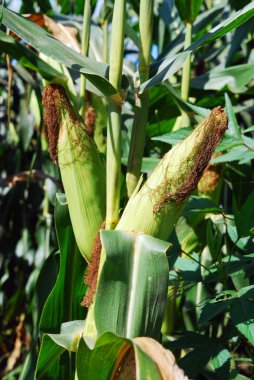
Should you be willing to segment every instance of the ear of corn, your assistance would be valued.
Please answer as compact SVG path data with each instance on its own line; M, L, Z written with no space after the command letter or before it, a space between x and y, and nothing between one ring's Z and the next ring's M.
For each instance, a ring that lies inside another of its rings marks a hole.
M168 238L174 227L180 215L188 197L195 188L217 145L220 141L227 127L227 118L225 112L219 107L214 109L208 117L203 120L187 138L177 145L166 154L159 164L140 190L136 189L130 199L119 222L116 227L117 230L139 232L154 236L164 240ZM97 332L94 314L94 303L92 303L88 312L84 333L88 336L96 337ZM105 261L105 251L102 249L101 253L98 277L100 277L101 270Z
M90 137L85 125L72 108L63 88L57 85L49 85L45 88L43 96L44 116L45 123L48 131L50 154L53 161L59 165L63 184L68 203L69 210L75 236L79 249L87 261L90 261L91 250L94 240L105 217L105 168L93 139Z
M227 118L225 112L221 107L214 108L209 116L202 121L188 137L169 151L163 158L157 167L139 191L131 197L119 222L116 228L120 230L124 230L142 232L163 239L167 239L174 227L179 217L188 197L195 188L217 145L220 141L227 127Z

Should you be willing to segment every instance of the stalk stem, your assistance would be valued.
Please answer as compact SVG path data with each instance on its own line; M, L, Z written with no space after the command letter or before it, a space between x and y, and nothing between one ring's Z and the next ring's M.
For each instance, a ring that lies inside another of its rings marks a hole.
M190 84L191 61L191 54L186 60L183 66L182 72L181 91L181 97L184 101L188 101ZM181 109L181 116L178 117L175 124L173 128L173 131L177 130L183 127L187 127L189 124L189 117L187 113ZM191 44L192 38L192 25L189 21L186 24L185 38L184 45L184 50L188 48Z
M81 41L81 54L85 55L86 57L88 53L89 41L90 28L91 6L91 0L85 0L83 18L82 36ZM85 114L85 100L86 84L86 80L85 76L81 74L80 81L80 113L83 118L84 118Z
M182 78L181 89L181 96L184 101L187 101L189 96L190 78L191 60L191 56L189 56L186 60L183 66ZM192 24L188 22L186 24L186 29L184 46L184 50L188 48L191 44L192 38Z
M106 64L108 61L108 18L106 16L106 6L104 3L103 14L104 18L102 27L103 31L103 60Z
M106 222L106 229L114 229L119 219L120 197L121 156L121 106L118 106L110 101L108 105L108 117L107 140L107 160L106 164L107 170L107 199ZM121 91L121 82L123 61L126 9L126 0L115 0L113 14L111 38L110 59L109 80L112 85L116 88L118 93Z
M141 168L145 142L149 105L149 91L145 91L142 95L136 95L135 111L133 125L128 162L127 177L126 176L128 197L130 197L137 185L141 172ZM149 72L150 54L152 38L153 22L153 0L141 0L140 5L140 44L141 46L139 50L139 69L140 83L146 82L149 78ZM136 90L138 90L138 85L136 85Z

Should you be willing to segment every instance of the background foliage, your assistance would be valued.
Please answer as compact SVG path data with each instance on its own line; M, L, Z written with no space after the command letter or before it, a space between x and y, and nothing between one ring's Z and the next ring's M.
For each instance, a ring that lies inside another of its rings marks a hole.
M180 17L176 6L178 2L157 0L154 5L154 23L152 43L150 79L140 87L140 93L150 87L147 137L141 171L148 175L167 150L188 135L198 121L216 106L226 107L229 122L228 131L212 159L211 169L215 183L203 183L191 198L169 241L174 244L168 255L170 288L167 308L169 317L164 318L162 339L164 346L174 351L180 365L192 379L253 379L254 341L254 284L254 241L254 195L253 168L254 148L253 77L254 61L253 38L253 1L204 0L193 26L193 44L183 52L185 25ZM41 91L46 82L51 80L68 85L69 96L74 103L78 92L80 72L86 73L88 78L86 101L96 112L95 139L101 153L105 155L106 109L103 95L112 96L114 90L107 79L108 64L102 63L103 25L107 21L111 22L113 2L107 0L105 10L101 2L92 1L92 19L89 46L89 57L100 62L94 65L79 55L84 1L30 1L4 3L24 14L29 14L34 25L21 36L19 29L21 25L10 12L3 12L0 36L0 82L0 236L1 240L0 257L1 264L0 319L1 376L6 380L33 378L40 340L39 333L60 334L59 327L61 323L85 318L86 310L78 306L86 290L83 281L86 265L79 253L73 234L65 199L61 195L55 200L56 192L63 192L58 169L49 158L42 118ZM127 1L127 14L124 56L124 80L122 86L127 95L122 117L122 169L121 206L126 202L126 191L124 182L134 111L133 87L138 55L138 23L139 1ZM183 61L192 51L190 94L188 101L181 99L180 90ZM36 30L36 23L76 52L63 50L56 39L50 45L44 44L46 32ZM176 120L184 112L188 112L190 122L181 129L172 130ZM55 357L63 361L67 344L65 340L54 351ZM37 371L38 378L49 370L43 357L39 357ZM64 309L64 299L73 297L73 309ZM116 338L111 336L102 338L101 349ZM88 348L80 344L78 352L89 356ZM70 286L64 290L58 283L64 278ZM70 259L67 254L68 243L76 255ZM52 336L47 335L42 344L52 347L49 342ZM56 313L52 320L48 311L54 307ZM249 10L235 16L237 10L241 12L247 4ZM218 30L205 34L223 22ZM6 34L6 24L13 32ZM61 236L69 238L67 244ZM80 268L75 274L72 268Z

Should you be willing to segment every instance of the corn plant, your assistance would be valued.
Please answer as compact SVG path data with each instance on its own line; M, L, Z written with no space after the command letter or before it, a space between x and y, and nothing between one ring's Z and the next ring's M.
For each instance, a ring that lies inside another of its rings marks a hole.
M20 375L21 379L138 379L185 379L196 375L188 364L194 351L188 353L179 363L186 373L179 367L170 349L193 348L203 344L209 355L203 366L212 358L216 376L224 375L224 364L229 364L229 352L219 340L225 333L215 329L205 335L195 332L189 315L180 305L185 292L181 290L181 281L174 280L175 271L184 272L181 266L198 263L201 278L211 282L214 272L225 285L228 272L224 273L221 241L226 228L236 247L242 238L250 233L252 226L244 224L241 216L251 202L252 196L242 206L234 205L235 225L227 220L227 216L218 205L222 192L223 158L231 148L240 146L252 153L252 143L242 137L228 95L211 109L196 105L190 94L193 57L210 43L216 43L228 33L247 24L254 15L254 2L250 2L239 10L225 15L224 19L214 27L206 26L194 37L195 23L201 11L207 10L207 20L223 9L209 1L175 1L171 5L171 12L183 28L179 50L166 52L155 60L151 54L157 20L155 9L159 5L152 0L141 0L138 5L138 32L129 23L128 12L138 4L124 0L104 3L101 12L101 61L92 58L90 50L93 45L93 23L90 16L95 2L86 0L81 12L83 16L79 51L73 50L43 28L2 6L2 23L13 35L0 30L1 44L4 51L41 76L43 86L37 87L34 95L40 110L41 142L60 174L59 188L63 191L56 194L54 212L56 234L60 257L59 274L43 299L34 297L35 302L41 303L40 314L35 322L32 348ZM169 133L155 135L151 141L164 143L160 156L152 158L152 169L144 170L149 131L153 91L166 91L172 100L175 116ZM253 290L246 282L244 289L228 292L222 287L222 293L206 303L202 310L197 310L195 318L204 325L228 307L234 326L247 340L253 340L237 316L238 297L248 303ZM137 48L138 63L135 77L131 77L132 69L126 70L126 38L132 38ZM123 157L123 123L128 106L133 112L127 156ZM173 328L177 331L179 320L183 322L189 331L189 336L171 340ZM202 281L197 281L195 300L197 306L205 300L206 290ZM41 284L47 270L53 269L52 256L48 254L36 283ZM204 215L221 216L216 232ZM96 120L96 115L105 117L106 141ZM225 315L219 326L229 336L233 335ZM160 47L164 45L165 29L159 29ZM40 54L17 42L18 37ZM179 71L181 78L178 87L173 84ZM191 206L197 197L201 208ZM76 88L71 73L79 78ZM205 238L197 236L205 228ZM35 346L38 335L40 339L39 348ZM231 374L228 366L226 378Z

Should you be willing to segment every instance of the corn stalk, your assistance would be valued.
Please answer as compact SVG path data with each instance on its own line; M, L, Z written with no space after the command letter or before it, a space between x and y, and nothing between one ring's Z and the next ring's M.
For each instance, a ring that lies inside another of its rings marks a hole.
M153 27L153 0L141 0L140 5L140 19L139 23L140 27L140 38L139 61L139 80L136 84L136 97L135 112L130 147L126 180L128 197L130 197L136 186L141 173L141 167L146 135L146 129L149 106L149 90L138 96L138 90L139 84L143 83L149 79L149 69L150 55Z
M106 203L107 207L106 212L106 229L114 229L119 219L120 197L120 184L121 162L121 104L118 103L111 99L108 104L108 117L107 140L107 161L106 166L107 170L106 191ZM121 90L121 83L123 59L124 40L125 30L126 4L126 0L116 0L114 6L112 26L111 37L110 62L109 79L110 83L115 87L119 94Z

